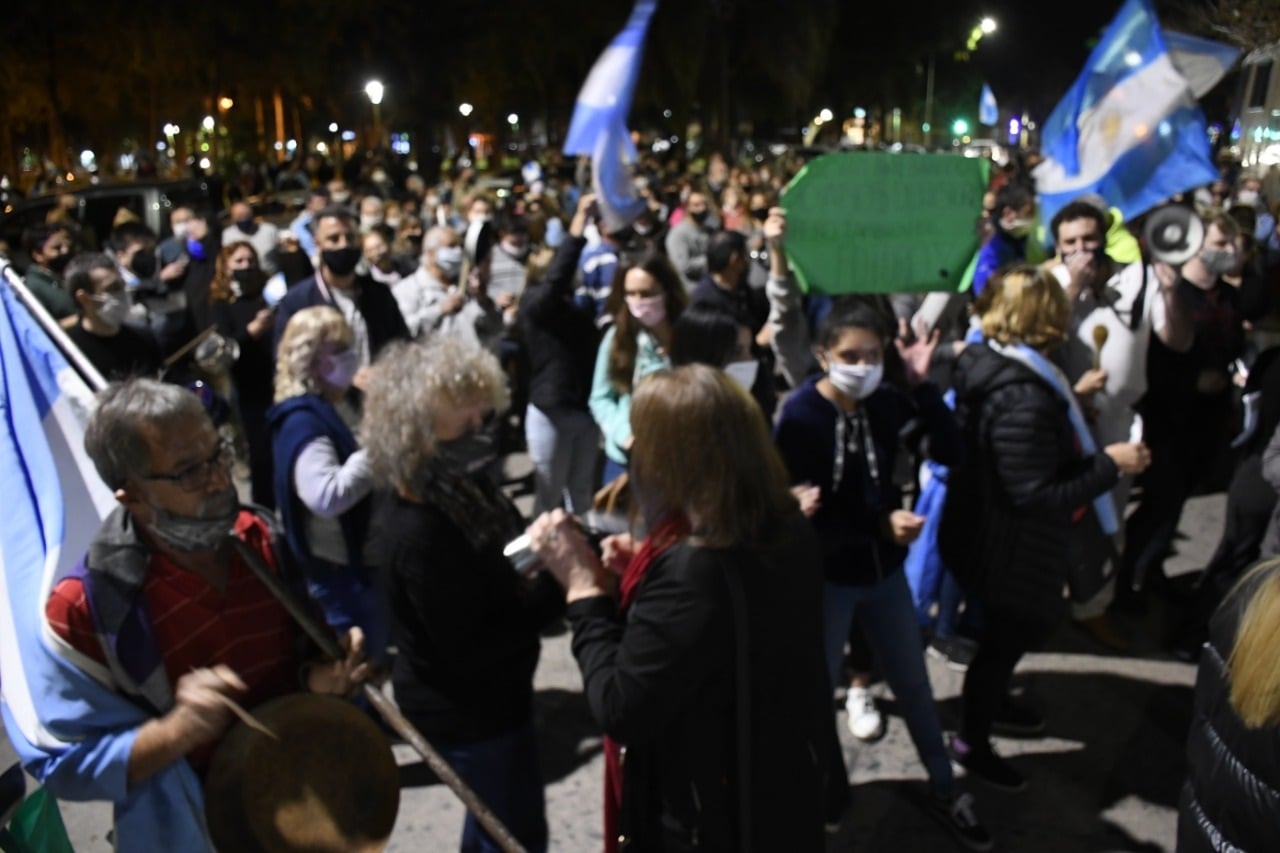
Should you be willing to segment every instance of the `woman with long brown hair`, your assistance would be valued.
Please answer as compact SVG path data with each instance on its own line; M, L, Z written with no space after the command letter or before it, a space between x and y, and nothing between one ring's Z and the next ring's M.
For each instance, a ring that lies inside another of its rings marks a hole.
M234 403L244 430L251 476L251 489L253 502L271 509L275 505L272 481L272 456L270 436L266 421L266 411L272 405L274 368L271 333L276 317L262 295L267 279L261 268L257 252L249 242L238 241L223 247L215 262L214 276L209 289L210 317L219 334L238 345L239 355L230 367L230 377L234 386Z
M626 751L620 759L621 809L616 830L607 824L607 836L629 838L637 849L822 850L829 761L835 738L821 643L821 555L812 531L788 489L787 475L757 404L723 372L703 364L656 373L638 385L630 412L636 429L629 472L637 511L648 535L638 545L629 534L604 540L604 561L622 577L618 597L610 593L606 570L569 515L558 509L537 519L528 531L535 551L565 588L574 647L591 710L609 737Z
M688 301L680 275L665 255L651 252L634 261L619 263L605 311L613 317L613 324L605 334L598 349L589 403L592 414L603 433L606 457L603 482L610 483L627 469L629 452L633 438L630 415L631 394L639 380L656 371L670 366L669 351L673 326Z

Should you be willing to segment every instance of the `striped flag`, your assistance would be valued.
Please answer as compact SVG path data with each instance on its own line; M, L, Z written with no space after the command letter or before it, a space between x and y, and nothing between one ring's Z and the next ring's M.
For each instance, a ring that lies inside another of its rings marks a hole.
M1034 172L1043 220L1048 221L1060 207L1084 194L1097 192L1129 220L1170 197L1215 180L1219 174L1211 161L1205 119L1195 99L1196 93L1169 49L1150 0L1127 0L1090 56L1081 74L1045 123L1042 148L1046 159Z
M997 124L999 119L998 105L994 94L989 85L984 83L981 91L978 111L980 125L993 126Z
M118 850L209 850L203 823L202 796L198 780L185 761L170 766L141 785L129 786L124 770L137 728L150 714L109 688L103 667L88 666L47 628L44 605L53 586L80 561L102 520L117 504L83 450L83 432L95 405L92 391L5 281L0 283L0 476L5 492L0 521L0 697L5 731L27 769L58 799L114 801Z
M627 128L627 120L639 72L648 25L657 4L656 0L637 0L628 22L597 60L580 91L564 148L566 155L592 155L593 180L606 231L616 231L628 224L643 211L645 202L637 196L631 183L629 165L636 161L637 155Z

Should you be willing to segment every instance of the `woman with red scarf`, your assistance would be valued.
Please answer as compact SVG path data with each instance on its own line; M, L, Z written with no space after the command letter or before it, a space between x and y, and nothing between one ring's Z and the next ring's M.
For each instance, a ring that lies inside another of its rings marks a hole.
M724 373L702 364L655 374L637 387L631 413L634 436L630 470L634 504L648 535L637 549L628 535L604 540L605 563L622 574L618 597L610 593L611 578L572 518L559 509L537 519L529 530L534 550L566 590L574 647L591 711L619 750L606 786L621 793L617 822L605 830L610 844L646 850L822 850L823 819L830 792L845 794L844 778L826 778L835 741L821 641L821 556L811 530L788 490L786 475L757 404Z

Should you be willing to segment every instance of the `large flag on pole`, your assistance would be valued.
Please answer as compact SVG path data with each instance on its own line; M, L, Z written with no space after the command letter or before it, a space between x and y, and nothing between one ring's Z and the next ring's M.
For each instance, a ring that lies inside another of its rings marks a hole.
M658 0L637 0L627 24L599 57L581 89L564 148L566 155L592 155L593 180L606 230L618 230L631 222L644 209L644 202L635 195L628 166L636 161L636 151L627 129L627 120L639 72L645 35Z
M93 393L5 283L0 283L3 314L0 318L0 406L5 420L0 431L0 482L5 483L5 508L0 514L0 686L6 708L23 736L33 743L50 744L59 741L45 730L38 707L39 661L44 656L42 606L53 584L83 555L98 525L116 503L83 451L83 430L93 407Z
M91 389L16 296L7 281L0 281L0 481L5 491L0 519L0 705L6 733L24 764L59 799L115 801L117 850L208 850L199 782L185 762L177 762L141 785L129 786L124 770L137 727L149 717L145 711L108 687L106 670L74 652L48 629L43 608L52 587L79 561L115 500L83 450L83 433L95 402Z
M1064 205L1084 193L1098 193L1130 220L1171 196L1215 180L1219 176L1211 161L1205 119L1195 100L1206 78L1199 74L1194 88L1175 61L1150 0L1126 0L1074 83L1044 125L1041 146L1046 159L1034 172L1045 222Z

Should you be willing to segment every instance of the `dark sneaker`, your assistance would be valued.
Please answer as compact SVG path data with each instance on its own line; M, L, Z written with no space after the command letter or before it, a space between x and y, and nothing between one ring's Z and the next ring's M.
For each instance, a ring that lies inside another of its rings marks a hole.
M974 797L969 792L949 797L929 796L929 813L944 826L963 847L975 851L987 851L993 848L993 839L989 832L979 821L973 809Z
M992 730L994 734L1012 737L1035 737L1043 734L1046 729L1045 721L1041 715L1033 709L1007 697L992 721Z
M929 645L927 650L930 655L945 662L948 667L956 671L966 672L977 651L977 644L973 641L960 636L936 636Z
M949 743L948 748L951 758L968 773L981 779L996 788L1011 792L1019 792L1025 790L1027 786L1026 779L1008 763L995 754L989 747L979 748L971 746L958 736L954 736Z

